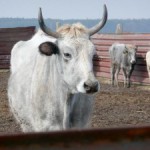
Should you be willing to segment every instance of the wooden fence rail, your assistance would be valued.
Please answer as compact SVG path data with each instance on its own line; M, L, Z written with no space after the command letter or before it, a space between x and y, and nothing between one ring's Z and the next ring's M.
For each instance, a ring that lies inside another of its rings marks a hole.
M149 150L150 148L150 127L129 127L127 128L120 128L98 129L78 130L56 131L51 132L20 134L10 135L6 135L0 136L0 150L79 150L77 149L84 150Z

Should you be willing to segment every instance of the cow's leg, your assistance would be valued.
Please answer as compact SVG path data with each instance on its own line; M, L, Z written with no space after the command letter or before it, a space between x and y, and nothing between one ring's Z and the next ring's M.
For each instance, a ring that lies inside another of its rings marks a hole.
M147 69L149 77L149 82L150 80L150 66L148 65L147 64Z
M127 88L131 87L130 86L130 76L131 75L127 74Z
M131 87L130 86L130 82L131 84L130 78L134 69L135 65L136 64L132 64L130 69L128 70L127 75L127 88Z
M126 87L127 81L127 76L126 69L124 68L122 68L123 72L124 80L124 87Z
M111 75L111 85L114 86L114 82L115 76L116 68L114 64L111 65L111 71L110 69Z
M118 82L118 76L120 69L120 68L121 67L117 66L115 74L115 80L117 87L119 87Z
M132 73L131 69L127 75L127 88L131 87L130 86L130 78Z

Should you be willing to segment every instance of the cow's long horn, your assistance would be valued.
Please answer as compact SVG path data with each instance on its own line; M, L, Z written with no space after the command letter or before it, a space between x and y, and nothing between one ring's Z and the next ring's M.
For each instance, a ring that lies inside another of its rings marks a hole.
M88 30L89 35L91 36L96 33L101 29L102 29L105 24L107 20L107 14L108 16L107 9L106 5L104 5L104 9L103 16L102 20L96 25L93 27L89 29Z
M58 38L60 37L60 34L56 32L54 32L49 28L45 25L44 20L42 15L42 11L40 7L39 9L38 20L40 27L42 30L44 32L49 35L53 37Z

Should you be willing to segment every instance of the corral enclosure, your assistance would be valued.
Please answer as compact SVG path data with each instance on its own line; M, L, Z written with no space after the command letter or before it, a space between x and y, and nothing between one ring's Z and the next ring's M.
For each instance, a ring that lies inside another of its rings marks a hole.
M60 147L64 146L67 150L68 149L75 145L75 149L80 148L86 149L85 148L93 149L94 143L96 147L103 146L102 150L103 149L122 149L122 144L129 149L137 149L139 150L143 148L148 150L149 148L150 139L149 135L150 129L149 127L138 127L141 126L150 126L150 109L149 86L145 87L139 85L133 84L130 89L124 88L121 86L119 89L110 87L110 84L104 83L100 78L101 86L101 92L96 95L95 109L92 116L92 129L102 128L99 130L90 130L85 132L81 131L74 131L62 133L53 133L29 135L9 136L0 136L0 148L6 147L12 149L18 148L31 149L36 149L54 147ZM110 75L110 62L108 52L109 47L112 43L116 42L134 44L138 46L138 57L137 64L133 73L132 81L140 83L148 84L148 76L146 68L145 57L146 52L150 47L149 40L150 42L150 34L97 34L92 37L93 42L96 46L97 50L97 55L94 59L94 66L95 72L98 77L102 77L109 81ZM10 54L12 47L17 41L22 40L26 40L30 38L34 33L36 27L29 27L25 28L1 29L0 30L3 36L0 35L0 69L9 69L10 63ZM20 129L9 110L7 95L7 84L10 72L8 71L4 72L0 72L0 134L6 133L21 133ZM118 77L122 80L122 74ZM119 127L130 127L128 128L121 128ZM54 141L50 139L55 139ZM110 129L103 129L108 128Z
M148 75L147 71L145 58L146 54L147 51L150 50L150 34L132 34L128 33L130 34L97 34L92 37L92 40L96 47L97 52L97 56L94 61L94 68L97 76L103 77L106 78L110 78L110 60L108 52L109 48L113 43L117 43L132 44L138 47L137 50L137 62L134 70L131 77L131 81L144 84L148 84L149 82ZM123 80L122 72L120 72L119 77L120 80Z
M146 53L150 48L150 34L138 34L130 33L126 34L122 33L123 34L96 34L91 38L96 47L97 52L96 50L97 55L94 59L94 69L97 77L103 77L107 79L110 79L110 60L108 52L109 47L114 43L118 42L119 43L132 44L137 46L138 47L137 52L137 63L131 77L131 81L144 84L148 84L149 82L148 75L146 67L146 63L145 58ZM35 32L35 28L36 27L33 26L29 27L9 28L1 28L0 31L0 69L9 69L10 65L10 53L12 48L14 44L20 40L26 40L30 39ZM122 72L121 71L118 79L123 80Z

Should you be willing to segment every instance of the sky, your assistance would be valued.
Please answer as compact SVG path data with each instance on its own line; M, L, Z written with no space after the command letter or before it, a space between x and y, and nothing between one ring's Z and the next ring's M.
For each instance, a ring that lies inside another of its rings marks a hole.
M106 4L108 11L108 19L149 19L150 17L150 0L0 0L0 18L37 18L39 6L40 7L42 8L43 16L44 18L61 19L97 19L102 17L103 11L103 5Z

